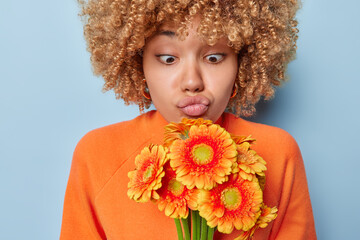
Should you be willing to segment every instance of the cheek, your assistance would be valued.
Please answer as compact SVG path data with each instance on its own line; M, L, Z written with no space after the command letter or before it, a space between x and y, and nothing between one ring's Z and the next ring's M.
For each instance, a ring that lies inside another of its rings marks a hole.
M222 99L226 99L230 96L234 86L236 76L236 72L231 72L231 71L226 74L220 72L219 74L214 74L210 77L213 79L209 81L209 87L215 96L216 97Z
M218 93L219 94L218 97L218 105L223 108L226 108L227 104L228 105L232 91L233 87L233 84L230 85L226 88L223 89L223 91Z
M177 86L176 81L176 75L167 69L165 69L161 67L157 67L157 63L150 65L148 69L146 65L144 65L144 72L147 84L151 95L153 99L153 100L166 98L170 95L173 94Z
M233 68L235 67L229 67L226 72L225 70L221 73L216 76L216 80L214 79L212 86L211 86L213 94L215 98L216 102L216 110L219 111L224 111L228 104L232 93L237 73L237 69Z
M144 75L144 76L152 98L156 97L158 94L159 93L163 92L165 87L164 84L159 84L163 82L163 77L160 71L155 67L154 63L152 63L148 61L144 61L143 67Z
M174 88L174 82L171 76L170 77L162 71L157 71L151 70L150 72L146 73L145 77L147 76L146 80L151 95L161 95L158 97L165 97L170 94L171 94Z

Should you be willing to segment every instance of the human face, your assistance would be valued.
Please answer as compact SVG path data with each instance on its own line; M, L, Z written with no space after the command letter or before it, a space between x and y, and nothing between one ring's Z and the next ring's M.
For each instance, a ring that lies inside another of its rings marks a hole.
M232 91L238 68L238 60L237 55L232 48L229 47L225 38L220 39L214 46L210 46L200 39L196 32L197 24L193 24L189 29L189 34L184 40L180 40L175 34L175 28L171 27L165 25L158 33L146 42L143 54L143 68L145 77L154 106L168 122L178 122L183 118L202 118L217 121L225 109L229 101Z

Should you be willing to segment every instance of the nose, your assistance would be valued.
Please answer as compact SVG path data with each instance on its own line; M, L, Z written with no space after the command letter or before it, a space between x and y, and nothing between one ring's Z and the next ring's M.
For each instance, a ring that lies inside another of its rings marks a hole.
M202 92L204 89L204 83L203 78L199 64L194 61L190 61L192 62L184 66L182 77L181 85L182 91L190 93L195 93Z

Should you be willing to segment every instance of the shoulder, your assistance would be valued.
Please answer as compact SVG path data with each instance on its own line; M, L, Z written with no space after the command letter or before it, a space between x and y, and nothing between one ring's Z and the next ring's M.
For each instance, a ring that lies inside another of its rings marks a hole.
M84 135L78 143L73 154L72 169L82 173L87 172L89 178L93 179L98 185L98 187L102 186L121 166L145 145L150 142L152 137L148 130L147 122L151 119L151 113L148 113L131 120L110 125L93 130Z
M89 132L83 136L77 145L76 150L89 150L95 148L99 150L105 150L108 148L114 149L115 146L121 147L123 145L131 145L132 142L138 142L142 139L150 138L152 136L148 130L148 125L152 118L152 112L148 112L137 117L131 120L121 122L95 129Z
M131 138L136 137L141 131L141 134L147 134L142 132L146 129L146 123L149 119L149 113L143 114L131 120L121 122L95 129L89 132L81 139L79 143L90 144L95 142L97 144L107 143L109 141L113 142L114 140L123 139L123 137Z
M270 152L274 155L285 157L287 159L300 155L300 151L297 143L293 136L286 131L280 128L259 123L252 122L238 117L232 114L226 114L226 120L228 128L228 131L234 134L241 135L251 136L256 139L256 143L254 148L266 152Z

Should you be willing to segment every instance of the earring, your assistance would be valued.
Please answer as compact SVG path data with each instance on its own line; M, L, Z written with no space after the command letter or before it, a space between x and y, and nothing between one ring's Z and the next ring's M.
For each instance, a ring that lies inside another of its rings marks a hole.
M234 98L237 94L238 90L238 87L236 83L235 82L233 89L230 99Z
M143 81L145 85L144 90L143 88L142 93L143 97L149 100L151 100L151 97L146 83L146 79L143 79Z

